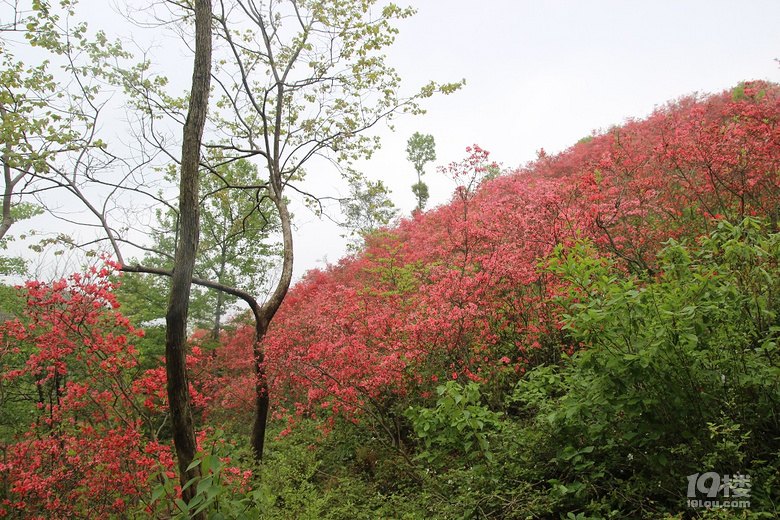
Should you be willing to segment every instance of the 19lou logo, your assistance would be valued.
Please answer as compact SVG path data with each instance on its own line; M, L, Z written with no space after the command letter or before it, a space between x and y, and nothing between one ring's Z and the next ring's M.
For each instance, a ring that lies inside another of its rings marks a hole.
M721 475L714 472L698 473L687 476L688 483L687 494L689 507L712 508L750 508L750 475L741 474L731 475L727 474Z

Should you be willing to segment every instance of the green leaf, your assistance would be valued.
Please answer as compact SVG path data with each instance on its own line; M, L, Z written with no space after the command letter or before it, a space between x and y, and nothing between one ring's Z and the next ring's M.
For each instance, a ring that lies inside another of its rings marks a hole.
M173 500L177 506L185 515L189 514L189 507L182 499L178 498L177 498Z
M157 486L156 486L152 493L151 498L151 502L153 503L157 501L162 495L166 493L166 490L164 485L159 485Z
M197 480L198 482L198 477L193 477L187 482L185 484L182 488L182 492L183 491L187 489L193 485Z
M197 455L196 455L195 459L188 465L186 471L188 472L197 467L201 464L202 458Z
M196 491L196 494L201 494L212 485L213 478L212 474L201 479L198 483Z

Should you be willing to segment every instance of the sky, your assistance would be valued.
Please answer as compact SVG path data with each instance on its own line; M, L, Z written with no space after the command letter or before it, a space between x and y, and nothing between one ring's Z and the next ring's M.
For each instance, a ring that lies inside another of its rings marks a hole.
M745 80L759 79L780 82L780 31L777 27L780 13L779 1L605 0L483 0L417 0L410 3L419 11L413 18L402 21L395 45L388 52L388 59L410 89L432 80L443 82L467 80L460 92L426 100L426 115L404 117L394 120L395 132L382 131L383 148L361 167L368 177L382 179L392 190L391 198L406 216L416 206L411 187L417 176L405 153L406 141L415 132L434 135L438 160L427 165L423 180L430 186L429 208L448 201L455 184L435 169L466 157L466 147L476 143L506 168L515 168L535 159L540 148L549 153L561 152L583 137L633 118L645 118L657 107L689 93L717 93ZM335 263L344 253L336 226L300 214L297 241L296 275L329 262Z
M715 94L744 80L762 79L780 83L779 0L578 0L410 0L419 13L398 23L399 31L395 44L387 50L387 61L399 72L407 95L432 80L449 83L465 79L465 87L450 96L438 96L424 101L425 116L403 116L394 121L395 132L381 126L376 130L382 139L382 149L357 166L371 179L380 179L392 189L391 197L403 216L408 216L417 203L410 189L417 176L405 153L406 142L415 131L435 136L437 160L427 165L424 180L430 187L429 209L449 200L455 184L436 169L467 157L466 148L474 143L491 152L491 158L508 168L517 168L535 159L538 151L561 152L584 137L632 118L641 119L666 102L694 92ZM344 230L299 205L295 207L295 276L297 280L308 270L337 262L345 253ZM120 37L130 32L105 0L81 0L80 7L101 25L116 29ZM182 52L162 45L154 50L167 60L160 69L186 86L192 67ZM332 172L310 171L309 180L313 192L346 197L348 190ZM338 206L333 206L330 215L338 219ZM139 0L136 5L148 4L148 0Z

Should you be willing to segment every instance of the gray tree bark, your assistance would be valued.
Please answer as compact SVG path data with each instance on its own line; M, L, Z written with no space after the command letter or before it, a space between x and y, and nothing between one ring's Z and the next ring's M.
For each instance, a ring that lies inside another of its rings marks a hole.
M211 0L195 0L195 52L190 100L187 117L183 130L179 200L180 218L180 235L176 250L170 295L166 317L166 360L167 388L174 440L182 486L191 479L201 477L200 468L187 469L194 459L197 450L186 366L187 339L187 324L190 290L199 238L199 170L201 141L207 113L211 76L211 25L212 11ZM192 485L182 493L184 501L189 502L197 486Z

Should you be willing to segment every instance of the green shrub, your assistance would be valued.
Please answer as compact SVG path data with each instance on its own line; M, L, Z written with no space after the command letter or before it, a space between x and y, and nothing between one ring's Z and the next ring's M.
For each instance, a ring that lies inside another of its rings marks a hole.
M456 453L466 455L470 460L482 456L489 462L493 460L493 455L490 449L489 434L500 429L502 425L500 420L501 412L493 412L480 403L480 389L478 383L470 382L464 386L455 381L450 381L437 387L437 392L440 397L433 408L418 406L409 407L405 414L412 422L417 436L423 440L427 449L418 456L431 463L437 461L443 453Z
M686 502L686 476L698 472L753 474L755 483L753 503L762 511L773 511L779 495L765 486L777 478L780 419L780 371L777 345L780 284L780 236L766 233L758 222L748 219L738 225L723 222L696 247L671 242L661 255L660 275L647 280L628 275L610 257L602 257L584 241L558 251L548 261L548 270L566 281L568 288L559 299L563 325L580 349L561 368L538 367L517 388L514 398L537 410L551 428L557 447L555 470L548 479L552 493L570 497L571 504L588 504L587 511L607 515L614 511L643 517L657 511L678 511Z

